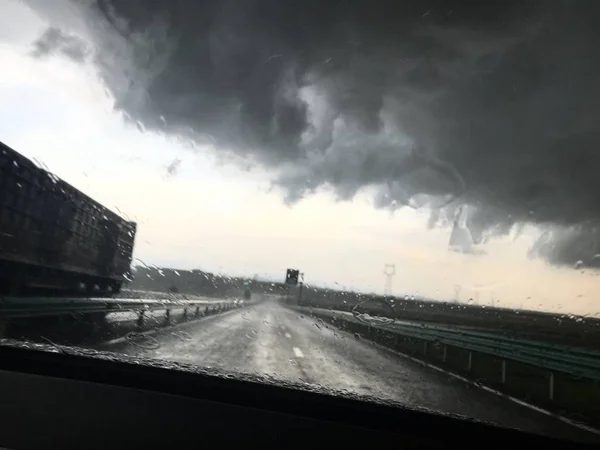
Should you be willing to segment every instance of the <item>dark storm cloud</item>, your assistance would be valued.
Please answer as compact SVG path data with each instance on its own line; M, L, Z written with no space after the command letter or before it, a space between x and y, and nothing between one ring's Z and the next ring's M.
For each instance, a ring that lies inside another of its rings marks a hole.
M181 165L182 160L177 158L167 165L166 169L166 173L167 177L172 177L176 175Z
M39 58L50 56L52 54L59 53L77 62L83 62L88 54L89 51L85 43L79 38L72 35L66 34L58 28L49 27L39 39L35 43L32 55Z
M334 188L341 199L351 198L361 187L377 187L376 204L380 207L422 206L434 195L434 205L450 214L465 203L474 207L468 222L475 244L490 234L506 234L516 222L527 222L581 230L574 234L554 236L553 242L569 243L550 251L549 243L539 242L536 252L554 262L570 264L581 259L569 249L584 248L600 218L599 137L600 99L598 83L600 29L598 25L600 3L559 1L345 1L278 1L101 0L79 9L96 50L96 65L117 101L117 107L144 127L178 135L199 142L210 142L248 160L273 168L276 183L285 189L288 201L295 201L324 185Z
M536 243L530 251L530 255L534 257L541 257L550 261L571 266L576 269L588 267L600 268L600 226L589 226L575 225L565 229L548 231Z

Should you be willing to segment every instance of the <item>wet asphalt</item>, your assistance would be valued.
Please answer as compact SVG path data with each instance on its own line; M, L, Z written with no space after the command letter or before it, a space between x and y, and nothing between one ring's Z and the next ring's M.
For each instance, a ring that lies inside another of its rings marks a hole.
M157 333L151 350L128 340L105 344L102 349L132 355L186 363L238 373L266 376L279 380L316 385L329 389L394 401L410 407L424 408L448 414L457 414L500 425L546 435L579 440L599 439L588 432L460 380L350 334L331 327L320 321L287 308L275 301L269 301L246 308L235 310L171 328L169 332Z

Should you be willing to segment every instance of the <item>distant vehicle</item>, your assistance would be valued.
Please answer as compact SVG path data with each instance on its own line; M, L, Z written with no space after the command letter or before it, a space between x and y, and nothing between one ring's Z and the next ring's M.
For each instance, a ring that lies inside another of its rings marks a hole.
M84 292L90 294L118 293L129 274L136 231L136 223L127 221L51 173L36 166L32 161L0 142L0 294L19 294L38 289L48 289L62 293L71 292Z

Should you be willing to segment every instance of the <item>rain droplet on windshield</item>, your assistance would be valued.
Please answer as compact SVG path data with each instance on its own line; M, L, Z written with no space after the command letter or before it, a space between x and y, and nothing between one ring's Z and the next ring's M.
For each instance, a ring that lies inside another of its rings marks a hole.
M359 303L353 307L351 311L354 317L358 320L365 323L383 325L392 323L397 317L396 313L392 305L387 300L374 298L375 299L369 299Z

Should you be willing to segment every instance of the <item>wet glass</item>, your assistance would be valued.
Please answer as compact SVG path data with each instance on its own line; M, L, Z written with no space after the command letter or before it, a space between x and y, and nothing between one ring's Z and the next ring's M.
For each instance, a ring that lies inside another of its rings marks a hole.
M5 339L118 353L138 358L191 364L220 375L242 377L437 411L571 439L600 439L600 307L600 208L598 133L599 6L592 2L497 1L477 5L463 1L238 2L146 1L0 0L0 334Z

